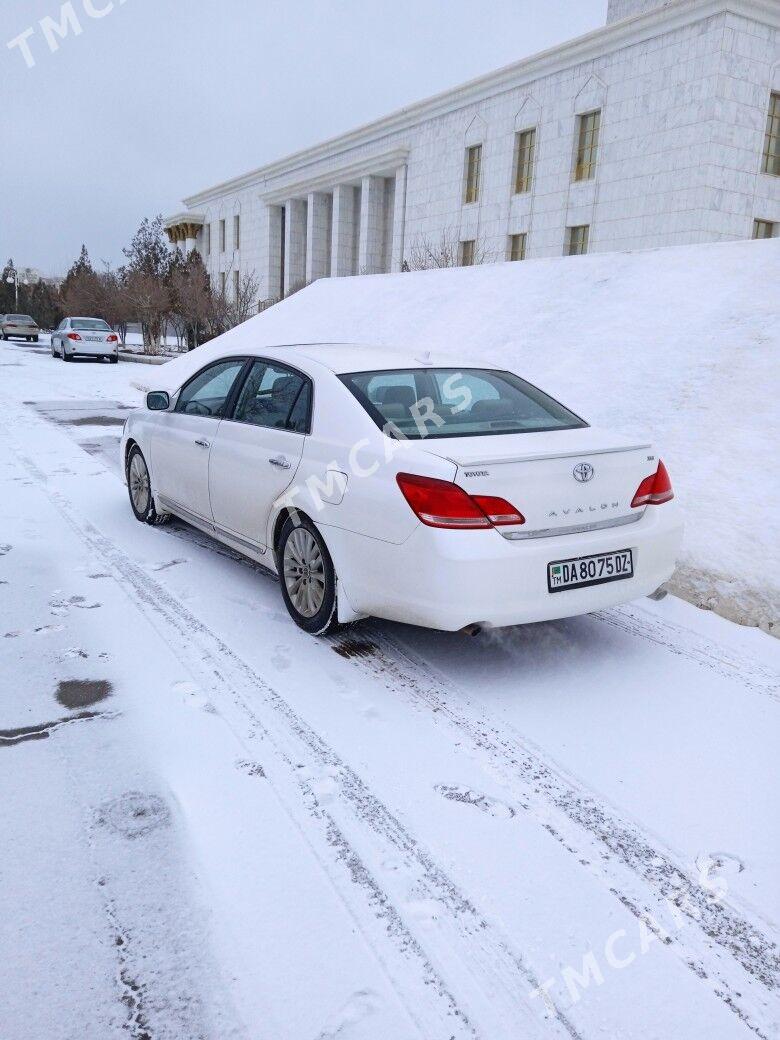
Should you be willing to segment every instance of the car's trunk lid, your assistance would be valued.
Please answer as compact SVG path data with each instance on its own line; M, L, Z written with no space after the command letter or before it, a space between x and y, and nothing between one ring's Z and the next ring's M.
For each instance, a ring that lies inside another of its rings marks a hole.
M507 500L525 517L525 524L500 530L514 537L538 537L618 525L637 518L641 511L631 509L631 502L640 482L657 469L657 460L650 444L640 440L632 441L589 427L583 429L449 439L429 439L424 442L424 451L449 459L457 466L455 481L471 494L498 496Z

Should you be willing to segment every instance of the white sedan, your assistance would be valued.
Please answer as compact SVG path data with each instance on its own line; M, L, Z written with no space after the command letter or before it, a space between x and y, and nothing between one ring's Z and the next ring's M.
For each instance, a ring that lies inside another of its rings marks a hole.
M112 363L118 363L119 337L107 322L100 318L80 317L66 317L51 334L51 349L52 357L60 356L63 361L71 361L77 357L90 357L100 359L107 359Z
M121 442L122 464L135 517L152 524L177 516L277 572L287 610L302 629L320 635L361 617L374 616L450 631L506 626L583 614L650 594L672 575L683 528L666 469L652 445L601 432L516 374L475 364L358 345L317 344L258 348L220 356L219 349L177 388L147 393L146 405L128 418Z

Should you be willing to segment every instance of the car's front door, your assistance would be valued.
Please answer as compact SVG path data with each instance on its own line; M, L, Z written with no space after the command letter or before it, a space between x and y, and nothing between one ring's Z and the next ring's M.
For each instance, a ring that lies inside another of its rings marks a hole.
M211 520L208 481L209 455L236 380L244 365L246 358L234 358L213 363L202 370L182 388L173 411L161 413L152 439L152 474L155 491L171 504L202 519Z
M274 502L288 489L299 466L309 422L312 397L311 380L302 374L275 362L258 359L252 364L239 391L231 414L220 424L211 451L209 466L210 494L214 523L225 531L254 546L265 546L268 518Z

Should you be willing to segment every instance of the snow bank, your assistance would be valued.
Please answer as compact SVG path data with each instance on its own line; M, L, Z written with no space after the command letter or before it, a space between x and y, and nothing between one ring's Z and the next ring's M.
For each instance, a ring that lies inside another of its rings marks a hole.
M660 448L687 518L686 546L673 589L692 601L739 621L771 628L778 616L780 576L775 565L780 537L777 508L780 435L780 240L682 247L405 274L321 280L191 355L164 366L167 383L232 342L237 350L265 344L317 340L358 341L460 351L510 368L552 393L593 422L628 434L647 433Z

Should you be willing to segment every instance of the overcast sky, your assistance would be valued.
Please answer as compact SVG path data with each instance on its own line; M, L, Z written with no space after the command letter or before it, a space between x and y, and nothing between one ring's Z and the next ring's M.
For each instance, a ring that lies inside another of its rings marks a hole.
M47 274L64 273L85 241L94 261L122 262L121 251L143 216L177 212L184 196L385 114L404 105L598 27L605 21L606 0L392 0L122 0L70 0L82 32L59 38L49 26L48 36L59 48L52 53L40 20L60 22L63 0L0 0L0 264L12 255L18 264L37 267ZM6 45L25 32L24 47Z

